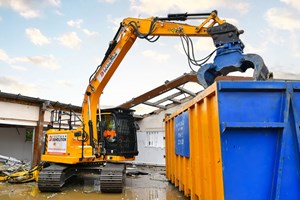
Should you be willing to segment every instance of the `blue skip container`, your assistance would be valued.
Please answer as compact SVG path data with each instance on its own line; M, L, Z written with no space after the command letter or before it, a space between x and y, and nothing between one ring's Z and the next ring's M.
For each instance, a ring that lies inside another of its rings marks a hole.
M300 200L300 87L300 81L282 81L274 80L272 81L218 81L198 95L188 104L176 112L165 118L166 132L166 162L167 178L192 199L260 200L271 199L294 200Z

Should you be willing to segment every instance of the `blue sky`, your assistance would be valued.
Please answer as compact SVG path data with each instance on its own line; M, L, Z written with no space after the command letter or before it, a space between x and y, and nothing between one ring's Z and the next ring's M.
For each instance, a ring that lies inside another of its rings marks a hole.
M190 13L209 12L217 9L219 17L241 28L246 32L240 37L246 46L244 53L255 53L261 55L269 69L274 72L275 78L300 79L300 70L299 66L300 54L300 0L259 1L219 0L214 1L196 0L128 0L29 0L0 0L0 91L10 93L19 94L77 105L81 105L84 93L87 86L89 77L101 61L107 48L123 18L130 17L147 18L153 16L165 16L170 13L179 13L186 12ZM161 37L155 44L139 39L135 43L106 87L101 98L101 104L115 106L125 102L149 90L190 71L186 57L183 53L179 38L173 38ZM214 50L211 38L194 38L197 58L203 58Z

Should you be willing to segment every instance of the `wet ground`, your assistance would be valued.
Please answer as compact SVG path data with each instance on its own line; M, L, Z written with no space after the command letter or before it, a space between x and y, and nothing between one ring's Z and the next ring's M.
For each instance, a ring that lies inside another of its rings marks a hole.
M127 176L124 191L120 194L101 194L100 189L99 182L95 175L85 175L73 178L65 185L63 192L57 193L43 193L39 192L37 185L35 182L20 184L0 183L0 200L29 200L33 199L50 200L77 200L87 199L91 200L95 199L121 200L174 200L187 200L188 198L184 197L183 193L181 192L166 180L165 175L165 169L161 167L133 166L127 166L127 172L137 172L137 171L150 173L146 175Z

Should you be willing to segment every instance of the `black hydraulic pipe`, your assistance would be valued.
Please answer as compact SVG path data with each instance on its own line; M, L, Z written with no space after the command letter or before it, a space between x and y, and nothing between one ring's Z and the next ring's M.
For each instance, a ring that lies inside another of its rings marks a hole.
M91 92L86 92L86 94L88 97L88 113L89 119L88 123L89 129L90 140L90 144L92 147L93 148L94 148L93 131L93 125L91 113L91 109L90 100Z
M93 149L94 147L93 132L93 124L91 120L89 120L88 125L89 125L90 139L90 144L92 147Z
M108 57L111 53L117 44L118 43L117 40L119 36L119 35L121 32L123 27L121 23L120 26L117 32L114 37L114 38L110 43L108 48L102 61L100 65L102 66L105 61L106 61Z
M168 14L168 16L166 17L158 17L155 19L160 20L171 20L184 21L188 19L188 17L207 16L208 16L213 12L215 12L217 15L217 11L215 10L210 13L182 13Z
M102 61L100 65L98 65L96 69L92 75L91 75L89 79L89 84L96 73L107 59L110 54L116 46L118 43L118 41L117 40L121 32L123 27L121 23L120 26L117 32L114 37L114 38L110 43L108 48Z
M82 150L81 148L82 152L81 160L85 159L84 158L84 128L83 126L82 138L81 142L82 140Z

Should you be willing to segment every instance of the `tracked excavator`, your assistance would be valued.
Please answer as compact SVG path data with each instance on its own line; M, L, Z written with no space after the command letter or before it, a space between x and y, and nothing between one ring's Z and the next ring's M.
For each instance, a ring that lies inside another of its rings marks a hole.
M200 84L205 88L212 84L218 76L225 76L229 73L235 71L245 72L249 68L254 69L253 79L258 80L270 79L272 75L268 70L260 56L255 54L243 54L244 45L238 36L244 32L239 30L233 25L219 18L216 10L209 13L194 13L170 14L166 17L153 17L144 19L132 18L127 18L122 21L116 35L110 43L102 62L91 76L84 97L81 116L82 124L79 128L74 129L70 122L67 128L51 126L45 134L45 149L41 160L49 164L40 171L38 179L38 186L40 191L61 191L66 181L71 177L80 173L94 173L99 175L101 192L122 192L124 186L125 172L125 166L124 161L132 161L138 155L136 130L133 117L133 111L120 108L101 110L99 104L100 97L106 85L137 38L144 39L154 43L160 36L168 36L177 37L181 39L190 66L194 65L199 67L197 74ZM205 58L200 60L195 59L191 37L211 37L216 48L214 52ZM200 20L200 25L190 25L183 22L189 20ZM213 54L216 53L213 63L206 63ZM61 116L57 113L52 116Z

